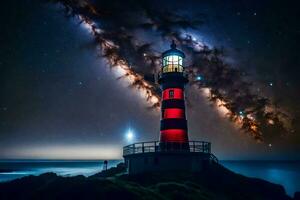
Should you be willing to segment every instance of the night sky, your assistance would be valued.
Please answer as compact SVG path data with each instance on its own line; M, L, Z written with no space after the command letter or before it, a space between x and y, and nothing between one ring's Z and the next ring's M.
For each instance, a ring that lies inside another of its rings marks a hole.
M0 49L0 159L84 159L121 158L121 147L128 143L124 135L130 128L134 133L135 137L133 142L158 140L160 113L158 107L154 108L137 87L133 86L124 78L119 78L118 70L111 68L111 56L103 53L96 38L84 22L80 23L78 15L91 17L100 29L112 33L100 37L119 44L122 49L116 53L127 62L134 72L142 76L157 72L159 64L145 65L138 51L133 50L131 41L142 41L147 44L147 54L158 56L169 47L172 38L181 44L177 46L187 53L186 65L192 65L194 53L189 53L187 48L178 35L170 34L174 29L195 38L210 49L217 48L223 50L222 60L230 67L239 71L251 85L251 89L258 95L269 98L270 102L288 115L289 130L282 134L278 134L277 126L267 133L261 132L265 139L258 141L221 114L216 106L192 84L187 85L187 111L190 140L211 140L213 153L221 159L300 159L298 154L300 141L299 131L300 115L299 99L300 95L299 63L300 27L297 6L288 1L277 3L273 1L140 1L104 2L79 0L77 5L86 6L86 2L98 9L97 17L93 17L85 10L66 11L66 5L73 9L72 1L65 1L65 6L59 1L36 1L24 0L2 2L1 8ZM183 17L188 22L175 24L169 27L170 21L179 17L170 13L175 13ZM144 17L138 13L148 13Z

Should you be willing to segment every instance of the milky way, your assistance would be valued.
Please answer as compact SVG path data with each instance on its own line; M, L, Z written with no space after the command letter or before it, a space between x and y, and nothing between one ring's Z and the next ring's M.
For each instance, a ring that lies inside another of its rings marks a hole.
M196 35L188 31L195 30L204 23L203 16L190 16L180 15L168 10L158 10L151 7L150 3L144 2L139 4L132 0L125 3L78 0L72 0L68 1L51 1L63 6L65 13L68 17L75 17L79 19L95 38L95 43L99 48L99 56L105 57L111 67L116 69L121 73L121 78L125 78L130 82L131 86L138 89L153 108L159 108L160 104L160 91L159 86L156 82L156 78L160 68L160 53L155 48L155 44L146 37L139 36L139 30L162 38L168 44L171 40L175 40L179 48L183 50L187 55L187 61L186 72L189 76L190 84L196 86L199 90L199 95L205 95L220 112L246 133L251 135L257 142L269 142L275 139L288 136L293 130L291 123L293 116L281 107L273 103L272 99L257 93L253 86L254 84L244 71L238 69L232 66L225 61L224 49L212 47L198 40Z

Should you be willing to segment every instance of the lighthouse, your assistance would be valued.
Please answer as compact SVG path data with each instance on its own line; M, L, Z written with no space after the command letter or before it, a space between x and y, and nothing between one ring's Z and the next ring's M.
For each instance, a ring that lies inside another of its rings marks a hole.
M187 77L184 70L183 62L185 55L182 51L178 50L174 41L173 41L171 45L169 50L165 51L162 55L162 65L161 72L159 76L159 83L161 87L162 93L161 112L160 135L160 148L184 148L188 149L188 130L185 109L185 100L184 89L185 85L188 81Z
M161 69L158 75L158 82L160 85L162 93L161 106L161 114L159 134L159 141L143 142L134 143L123 147L123 155L128 174L139 174L151 172L176 172L180 171L189 172L200 172L204 169L214 164L218 163L218 159L211 153L211 143L204 141L190 141L188 137L188 130L186 113L184 89L186 84L188 83L188 77L184 67L184 62L185 54L177 48L175 42L173 41L170 47L170 49L162 53L162 62Z

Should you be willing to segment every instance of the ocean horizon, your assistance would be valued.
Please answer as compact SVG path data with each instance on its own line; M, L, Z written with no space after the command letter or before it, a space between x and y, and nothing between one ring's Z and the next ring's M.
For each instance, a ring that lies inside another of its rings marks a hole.
M5 182L31 175L38 175L49 172L53 172L61 176L73 176L82 175L87 177L97 173L103 170L103 160L27 160L14 159L16 160L0 160L0 182ZM221 160L220 163L225 167L236 173L249 177L258 178L274 183L282 185L285 189L288 195L293 196L295 192L300 191L300 161L298 160L256 160ZM108 160L108 168L115 166L124 160Z

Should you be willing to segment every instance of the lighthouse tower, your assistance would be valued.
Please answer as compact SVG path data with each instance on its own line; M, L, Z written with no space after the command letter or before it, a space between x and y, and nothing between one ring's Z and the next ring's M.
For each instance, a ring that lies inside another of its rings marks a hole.
M183 60L185 56L183 52L177 49L173 40L170 49L162 53L162 66L158 81L161 87L162 95L160 133L159 141L143 142L134 143L123 147L123 155L127 169L129 174L139 174L149 172L173 172L177 171L192 172L201 172L204 168L208 167L212 164L218 163L217 159L211 152L211 143L203 141L190 141L188 138L188 130L185 109L185 105L184 88L186 83L188 83L188 78L185 73L183 64Z
M172 41L171 48L162 54L162 67L161 72L159 78L159 84L161 85L162 93L161 119L160 132L160 144L161 148L179 148L188 147L188 132L186 116L185 111L185 106L184 87L188 80L184 73L183 59L185 58L184 53L176 48L176 44Z

